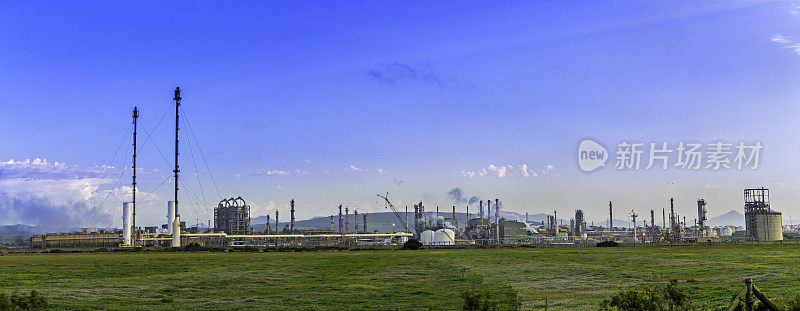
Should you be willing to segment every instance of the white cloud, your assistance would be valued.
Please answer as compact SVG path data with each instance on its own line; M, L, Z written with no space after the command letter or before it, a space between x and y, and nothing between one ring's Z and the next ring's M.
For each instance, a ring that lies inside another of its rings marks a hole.
M797 40L791 37L782 35L780 34L776 34L772 37L771 41L779 44L785 48L787 48L793 50L795 54L800 54L800 41Z
M345 169L345 171L352 172L367 172L370 170L366 169L360 168L356 166L351 164L348 168Z
M95 167L83 167L56 162L50 163L43 159L37 158L33 160L17 161L11 160L0 163L0 207L0 224L12 224L21 223L33 225L56 226L62 227L71 226L100 226L113 225L118 221L121 202L131 201L132 188L128 186L117 186L115 182L122 171L116 168L107 166ZM145 197L150 202L157 200L159 196L137 190L137 201L144 202ZM103 189L106 185L111 187Z
M486 167L479 170L464 170L460 171L460 174L465 177L473 177L494 176L499 178L514 177L520 177L524 178L537 177L541 175L546 175L553 171L554 169L553 165L547 165L539 172L536 171L528 166L526 163L516 165L497 165L491 164Z

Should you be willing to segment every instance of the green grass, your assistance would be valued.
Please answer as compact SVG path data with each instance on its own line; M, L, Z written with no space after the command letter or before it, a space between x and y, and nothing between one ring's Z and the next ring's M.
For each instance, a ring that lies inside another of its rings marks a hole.
M599 301L621 289L675 278L691 290L692 296L710 310L722 309L742 287L744 278L752 277L758 287L770 297L792 297L800 286L800 245L731 245L727 246L700 246L596 248L518 248L397 251L344 251L268 253L100 253L65 254L7 254L0 257L0 290L5 292L37 290L47 296L55 309L82 310L226 309L231 310L272 309L307 310L458 310L462 302L461 293L471 290L487 293L504 309L513 308L515 301L520 301L524 310L541 309L546 297L550 304L549 310L596 310Z

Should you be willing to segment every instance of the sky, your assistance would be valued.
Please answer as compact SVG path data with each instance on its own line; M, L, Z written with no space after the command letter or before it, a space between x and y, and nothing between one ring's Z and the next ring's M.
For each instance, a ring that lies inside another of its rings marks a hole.
M800 218L800 130L800 2L644 1L431 2L248 2L172 1L165 3L116 3L72 2L0 2L0 106L0 224L63 225L86 227L121 226L121 203L130 200L132 107L139 107L137 225L164 224L167 201L172 199L174 122L173 89L182 89L180 212L184 221L208 223L220 198L242 196L251 207L253 216L288 212L289 199L297 200L297 219L332 215L339 203L363 213L387 211L376 194L387 192L397 207L424 201L427 207L457 205L460 212L469 204L450 195L456 187L465 198L500 199L508 211L568 215L582 208L590 221L606 220L607 202L613 200L620 219L632 211L642 215L665 207L674 196L678 213L694 218L697 198L706 198L710 217L743 208L743 188L770 187L773 208L784 213L784 220ZM719 141L762 145L757 169L690 170L673 167L632 170L616 170L614 155L620 142L667 143L674 149L680 141L709 144ZM590 172L580 170L577 159L578 144L587 138L604 145L611 157L605 167Z

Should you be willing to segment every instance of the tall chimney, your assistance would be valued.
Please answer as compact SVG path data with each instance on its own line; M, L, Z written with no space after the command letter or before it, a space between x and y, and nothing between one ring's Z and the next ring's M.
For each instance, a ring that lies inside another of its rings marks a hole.
M456 226L457 225L456 214L456 209L455 211L456 207L454 206L452 207L453 211L452 214L452 218L453 224L450 225Z
M676 223L677 219L675 218L674 207L674 202L673 198L670 198L670 206L671 210L670 223L670 227L673 231L677 226Z
M330 219L331 232L335 232L335 228L334 215L332 215L331 214Z
M613 206L611 201L609 201L609 230L612 231L613 231Z
M417 204L414 204L414 227L416 232L418 233L420 232L419 219L419 208Z
M342 208L342 204L340 204L338 208L339 214L338 212L339 220L338 225L339 233L343 233L343 219Z
M280 234L279 223L279 212L280 211L276 210L275 215L275 220L276 234Z
M290 202L290 232L294 233L295 221L295 203L294 199L291 199Z
M491 224L491 200L487 200L487 223L490 224Z
M266 215L266 227L265 234L269 235L271 232L270 215Z
M349 233L349 207L345 207L345 233Z
M363 217L363 229L365 234L368 233L367 230L367 215L365 212L362 217Z
M359 233L358 228L358 214L357 210L354 210L354 231L355 233Z
M499 204L499 199L495 199L495 209L496 229L496 239L500 244L500 222L499 209L500 205Z

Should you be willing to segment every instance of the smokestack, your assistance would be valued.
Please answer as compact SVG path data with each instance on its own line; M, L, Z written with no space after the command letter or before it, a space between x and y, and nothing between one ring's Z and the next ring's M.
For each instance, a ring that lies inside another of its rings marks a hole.
M266 215L266 227L265 234L269 235L271 232L270 215Z
M368 230L367 227L367 215L366 213L362 215L363 219L363 229L365 234L369 232L366 231Z
M345 233L349 233L349 207L345 207Z
M354 231L355 233L359 233L358 228L358 214L357 210L354 210Z
M609 230L612 231L613 231L613 206L611 201L609 201Z
M175 203L174 201L169 201L168 204L167 214L167 218L168 232L171 234L173 231L172 225L176 216L176 212Z
M290 202L290 232L294 232L295 222L295 203L294 199L291 199Z
M479 214L480 214L479 216L481 220L482 223L484 217L483 210L483 201L481 200L479 204Z
M342 208L342 204L340 204L338 208L339 214L338 212L339 220L338 225L339 233L343 233L343 219Z
M455 211L456 207L454 206L451 208L453 209L452 216L452 220L454 223L450 225L453 225L455 227L457 226L456 215L456 209Z
M495 209L496 229L496 239L499 244L500 242L500 225L499 206L499 199L495 199Z
M280 234L279 223L279 212L280 211L276 210L275 215L275 220L276 234Z
M330 218L331 232L335 232L335 228L334 215L331 215Z
M665 230L666 230L665 210L666 209L662 208L662 229Z
M418 205L415 204L414 207L414 227L416 232L418 233L420 232L419 221L419 209Z
M131 235L132 223L131 224L132 216L132 212L131 203L125 202L123 205L123 246L131 246L131 241L132 233Z
M491 224L491 200L488 200L486 201L487 205L486 213L487 215L487 223L490 224Z
M655 226L654 225L654 211L652 208L650 212L651 220L651 230L654 230Z
M676 224L677 219L675 218L674 207L674 202L673 198L670 198L670 206L671 210L670 223L670 228L674 230L677 227Z

